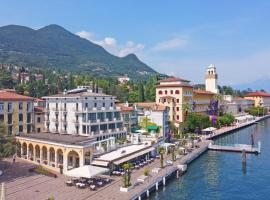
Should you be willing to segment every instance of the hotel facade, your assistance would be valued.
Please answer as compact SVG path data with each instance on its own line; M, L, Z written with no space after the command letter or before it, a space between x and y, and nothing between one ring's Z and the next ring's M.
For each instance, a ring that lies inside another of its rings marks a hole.
M3 121L7 128L9 134L18 135L24 134L28 134L32 132L34 124L34 111L33 100L35 100L31 97L26 96L17 94L14 92L7 91L3 90L0 90L0 121Z
M123 121L120 114L120 110L115 105L115 97L108 95L88 92L87 90L82 89L77 91L67 92L51 96L43 97L46 101L45 114L45 132L23 135L16 137L20 145L20 151L18 154L29 161L40 164L52 170L58 171L62 168L64 173L70 169L80 167L91 164L94 156L112 150L116 148L115 140L126 135L127 134L126 129L123 125Z

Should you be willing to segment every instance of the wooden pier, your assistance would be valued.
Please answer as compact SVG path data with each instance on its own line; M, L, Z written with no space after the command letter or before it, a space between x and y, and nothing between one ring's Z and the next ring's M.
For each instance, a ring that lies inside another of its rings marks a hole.
M209 144L208 148L209 150L222 151L233 152L237 152L242 153L244 150L246 153L255 154L259 154L260 152L260 144L258 148L252 147L252 145L238 144L237 144L233 146L227 146L217 145Z

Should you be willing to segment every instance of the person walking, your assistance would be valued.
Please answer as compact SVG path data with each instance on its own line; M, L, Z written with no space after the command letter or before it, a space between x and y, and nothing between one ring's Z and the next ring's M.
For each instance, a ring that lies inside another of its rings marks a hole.
M14 154L13 157L13 163L15 163L16 158L16 154Z

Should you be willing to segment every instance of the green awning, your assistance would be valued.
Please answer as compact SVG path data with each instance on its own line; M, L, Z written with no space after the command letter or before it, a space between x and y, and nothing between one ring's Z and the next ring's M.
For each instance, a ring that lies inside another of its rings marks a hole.
M157 130L158 128L158 126L148 126L148 128L147 126L148 130Z

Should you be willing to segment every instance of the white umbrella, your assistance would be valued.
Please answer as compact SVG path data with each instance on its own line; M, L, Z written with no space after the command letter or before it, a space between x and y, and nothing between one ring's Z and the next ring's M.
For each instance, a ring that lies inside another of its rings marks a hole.
M79 178L81 177L86 178L90 178L95 176L101 174L105 173L109 171L109 169L100 167L98 167L90 165L84 165L84 166L70 170L66 172L66 175L73 177L77 177Z

